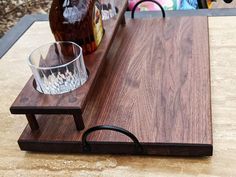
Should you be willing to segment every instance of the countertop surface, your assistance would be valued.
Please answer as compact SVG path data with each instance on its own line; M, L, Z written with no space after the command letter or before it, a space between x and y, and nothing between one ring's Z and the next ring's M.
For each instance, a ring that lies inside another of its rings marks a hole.
M209 17L209 29L210 47L212 107L213 135L214 149L212 157L191 158L179 157L138 156L105 155L57 154L48 154L24 152L19 149L17 141L27 123L27 121L24 115L11 115L9 109L11 105L31 75L30 69L27 65L27 57L31 51L40 45L54 40L50 30L48 22L35 22L1 59L0 64L0 123L1 127L0 132L0 176L110 176L175 176L236 176L236 96L236 17Z

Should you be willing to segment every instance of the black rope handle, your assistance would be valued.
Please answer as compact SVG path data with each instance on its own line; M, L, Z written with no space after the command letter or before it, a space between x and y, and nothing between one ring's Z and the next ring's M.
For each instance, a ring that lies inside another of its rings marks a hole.
M162 15L164 19L166 15L164 9L161 4L154 0L142 0L138 2L137 2L133 8L131 13L131 17L133 20L135 11L139 4L140 4L144 2L152 2L156 4L160 7L162 14Z
M99 125L101 126L97 126L90 128L83 133L82 140L82 147L84 152L90 152L91 150L90 144L87 141L87 137L90 133L100 130L110 130L118 132L123 134L127 136L131 139L132 139L134 143L136 148L136 152L134 153L142 153L143 151L142 145L140 143L136 137L132 133L127 130L124 129L120 127L108 125Z

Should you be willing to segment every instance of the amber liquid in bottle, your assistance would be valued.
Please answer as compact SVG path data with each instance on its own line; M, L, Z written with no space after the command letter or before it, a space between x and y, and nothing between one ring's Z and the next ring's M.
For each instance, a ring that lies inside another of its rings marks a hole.
M102 39L104 31L103 28L101 12L100 7L100 3L96 0L53 0L50 11L49 16L50 26L56 40L59 41L72 41L76 43L82 47L84 54L89 54L96 50Z

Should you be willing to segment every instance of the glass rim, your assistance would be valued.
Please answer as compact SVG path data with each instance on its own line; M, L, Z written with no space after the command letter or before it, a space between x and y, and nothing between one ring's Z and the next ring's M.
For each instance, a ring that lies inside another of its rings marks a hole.
M28 64L31 68L32 67L36 69L44 70L48 70L60 68L64 67L69 65L75 61L79 58L81 57L82 53L82 49L79 45L74 42L70 41L54 41L56 42L51 42L41 45L32 51L29 56L27 62L28 60ZM38 50L39 49L45 46L50 45L56 44L60 44L61 43L68 43L72 44L80 49L80 51L79 55L72 60L67 63L61 65L49 67L43 67L37 66L33 64L32 65L31 58L32 54Z

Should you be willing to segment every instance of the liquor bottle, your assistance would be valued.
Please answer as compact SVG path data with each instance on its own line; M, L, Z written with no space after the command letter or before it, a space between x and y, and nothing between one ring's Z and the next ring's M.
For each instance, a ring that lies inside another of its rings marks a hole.
M76 43L82 47L84 54L89 54L96 50L100 43L102 39L104 32L102 21L101 6L98 0L53 0L50 11L49 16L50 28L55 37L56 41L71 41Z

